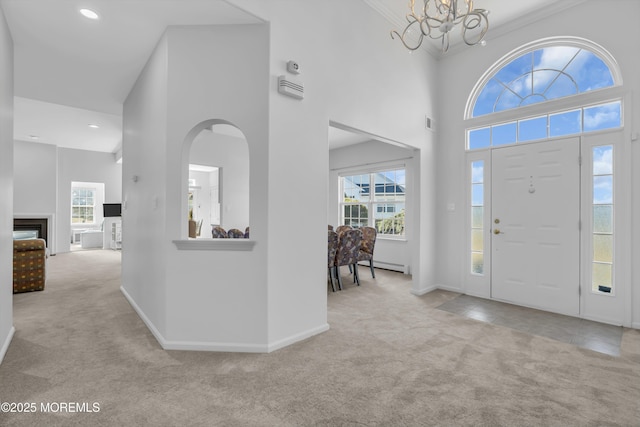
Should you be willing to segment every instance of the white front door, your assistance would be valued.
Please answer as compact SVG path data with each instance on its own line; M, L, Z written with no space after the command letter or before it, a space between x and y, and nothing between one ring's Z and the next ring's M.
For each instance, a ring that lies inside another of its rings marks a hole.
M574 316L579 315L580 241L579 221L580 217L580 142L579 137L545 142L497 148L492 151L492 241L491 298Z

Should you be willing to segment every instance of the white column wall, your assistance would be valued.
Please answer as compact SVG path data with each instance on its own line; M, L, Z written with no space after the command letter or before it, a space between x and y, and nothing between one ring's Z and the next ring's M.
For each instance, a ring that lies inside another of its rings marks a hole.
M122 289L124 293L157 338L162 342L162 337L166 334L167 298L166 259L170 241L166 235L165 216L166 202L167 108L168 55L167 39L163 36L124 103L123 114L123 153L122 194L123 198L122 223L123 242L122 247Z
M448 289L464 291L465 287L463 279L466 253L466 169L464 147L464 126L463 117L465 105L473 87L487 69L504 55L520 46L538 39L554 36L572 36L583 37L603 46L616 58L622 71L625 89L630 90L632 102L624 107L634 110L624 115L632 121L625 123L625 137L631 148L633 164L640 164L640 146L637 141L629 143L632 134L640 130L640 118L638 112L640 85L640 57L637 53L637 43L640 38L640 30L635 19L640 15L640 3L632 0L612 0L610 7L616 10L616 25L607 31L601 31L601 2L591 0L569 10L561 11L541 22L533 22L505 35L488 33L487 47L467 48L462 51L445 55L439 63L438 76L443 85L439 96L440 108L437 120L439 133L436 149L438 194L435 209L438 227L436 237L438 249L436 260L438 266L437 283ZM631 279L633 310L633 325L640 328L640 266L637 262L632 265ZM631 218L637 218L640 213L640 174L633 168L629 183L632 187ZM640 227L632 220L632 259L637 259L640 249ZM455 204L455 211L446 211L449 204Z
M267 351L267 230L265 213L267 209L268 87L269 26L257 25L170 28L167 33L169 48L168 112L166 173L167 191L166 222L167 254L166 274L168 310L166 337L169 347L243 351ZM186 214L182 200L186 190L181 173L189 158L182 159L187 134L198 124L210 119L221 119L232 123L244 133L249 149L249 178L250 196L249 217L252 238L256 243L252 251L180 251L170 241L186 237Z
M3 77L0 81L0 364L5 355L14 332L12 310L13 299L12 270L13 250L12 241L13 219L13 42L2 10L0 7L0 73Z

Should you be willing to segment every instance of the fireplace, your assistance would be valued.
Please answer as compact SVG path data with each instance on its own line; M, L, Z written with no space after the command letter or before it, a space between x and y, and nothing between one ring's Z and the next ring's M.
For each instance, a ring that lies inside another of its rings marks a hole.
M48 218L14 218L14 231L36 231L38 238L41 238L48 242Z
M50 256L55 254L54 241L54 231L55 225L54 218L54 214L40 213L36 214L14 214L14 231L23 231L21 232L33 231L37 233L37 237L45 240Z

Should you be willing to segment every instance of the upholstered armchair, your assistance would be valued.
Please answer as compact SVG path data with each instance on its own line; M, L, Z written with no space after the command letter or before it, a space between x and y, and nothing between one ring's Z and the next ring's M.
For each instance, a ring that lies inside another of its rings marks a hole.
M44 239L26 239L22 240L13 240L13 293L20 293L44 290L46 278L46 243Z
M336 289L334 280L335 276L336 256L338 248L338 234L332 230L328 230L328 272L332 287L332 291L335 293Z
M338 247L336 255L336 261L335 270L338 280L340 290L343 289L339 268L344 265L353 266L354 281L360 286L358 274L357 263L362 237L362 232L358 229L352 229L344 231L338 235Z
M377 236L377 230L373 227L361 227L362 232L363 236L358 256L358 261L369 261L370 270L373 278L375 278L375 274L373 266L373 257L375 244Z

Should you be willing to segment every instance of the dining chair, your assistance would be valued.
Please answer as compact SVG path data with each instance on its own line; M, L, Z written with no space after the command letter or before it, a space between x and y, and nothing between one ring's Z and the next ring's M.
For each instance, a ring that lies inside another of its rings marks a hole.
M373 257L375 244L377 236L377 230L373 227L365 227L360 228L363 236L362 239L358 256L358 261L369 261L370 270L373 278L375 278L375 274L373 266Z
M348 225L339 225L335 230L338 234L339 235L345 231L348 230L352 229L352 227Z
M229 238L243 238L245 237L244 233L240 230L236 228L232 228L227 231L227 234Z
M339 268L344 265L352 266L353 269L354 279L358 286L360 286L357 265L358 255L362 238L362 231L358 229L349 229L338 235L338 247L336 255L336 264L334 268L337 277L340 290L343 289L342 281Z
M330 282L331 280L332 291L336 293L336 288L334 279L336 278L335 276L336 256L338 248L338 234L332 230L328 230L328 271Z
M228 235L226 231L220 226L216 226L212 228L212 237L215 238L228 238Z

